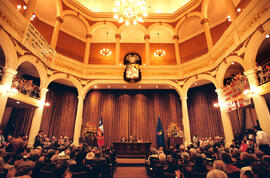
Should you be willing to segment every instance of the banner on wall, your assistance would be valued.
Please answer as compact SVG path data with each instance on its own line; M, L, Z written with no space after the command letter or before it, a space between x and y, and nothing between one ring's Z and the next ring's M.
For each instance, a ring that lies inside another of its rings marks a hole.
M250 87L249 86L248 80L246 77L242 76L242 77L234 81L234 82L227 86L223 88L224 97L226 105L227 111L232 111L237 109L248 105L251 104L251 100L248 96L248 95L244 93L247 89L248 91Z
M23 37L23 41L22 42L25 47L35 55L41 59L43 61L51 64L53 57L54 59L55 51L48 43L44 38L38 31L30 22L29 24L28 24Z

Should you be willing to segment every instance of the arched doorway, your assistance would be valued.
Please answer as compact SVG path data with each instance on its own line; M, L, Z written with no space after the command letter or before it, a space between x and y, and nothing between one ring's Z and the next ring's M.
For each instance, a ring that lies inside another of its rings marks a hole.
M220 136L224 138L224 132L221 118L220 109L215 107L214 104L218 102L217 94L216 91L216 87L211 81L203 79L198 79L191 84L188 90L187 95L188 114L189 118L191 138L196 135L203 140L206 136L207 139L216 137Z
M46 102L50 104L49 107L44 107L41 123L40 130L42 130L47 137L50 138L54 136L58 138L66 136L66 137L73 138L76 116L78 91L76 86L68 79L61 76L59 76L63 78L56 77L49 83L48 87L48 91L46 95Z
M251 131L257 124L257 117L253 102L250 98L250 102L243 105L237 107L231 110L228 110L228 114L229 114L233 131L234 135L237 137L241 135ZM235 81L242 77L245 77L244 73L244 69L242 65L240 63L236 62L231 62L226 71L224 75L223 82L223 86L225 87L234 85Z
M2 122L2 126L4 129L4 133L7 137L7 135L12 135L16 137L30 134L29 133L34 113L36 106L25 102L23 102L31 98L39 100L40 96L40 78L39 73L35 66L30 62L23 62L18 66L17 70L18 74L14 76L13 81L11 87L19 91L15 98L8 98Z

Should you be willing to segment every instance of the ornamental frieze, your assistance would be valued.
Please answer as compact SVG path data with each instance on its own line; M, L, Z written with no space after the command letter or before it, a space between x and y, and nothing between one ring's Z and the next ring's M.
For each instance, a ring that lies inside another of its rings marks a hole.
M183 69L182 75L183 74L184 75L189 74L193 74L191 73L197 72L201 69L205 68L210 67L210 65L208 61L207 61L203 63L201 63L198 65L192 65L192 67L188 67L187 69Z
M66 64L61 61L56 60L54 64L54 66L59 67L66 70L77 73L77 74L81 74L82 73L82 69L81 69L78 67L76 67L73 65Z
M256 24L259 19L269 10L268 8L264 8L256 14L252 19L247 22L249 23L245 23L247 24L238 32L239 37L242 38L247 31L251 29L252 26Z

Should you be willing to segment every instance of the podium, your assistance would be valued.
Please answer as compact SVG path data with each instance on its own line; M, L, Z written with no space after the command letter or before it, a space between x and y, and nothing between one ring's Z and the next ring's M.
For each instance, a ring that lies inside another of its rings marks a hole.
M113 146L115 151L116 151L117 156L143 156L141 155L145 156L148 155L151 144L151 142L145 142L141 143L135 142L113 142Z

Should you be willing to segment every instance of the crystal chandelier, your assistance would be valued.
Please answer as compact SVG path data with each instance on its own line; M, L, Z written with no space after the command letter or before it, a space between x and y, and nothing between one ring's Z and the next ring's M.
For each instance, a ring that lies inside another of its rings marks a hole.
M114 18L118 20L119 23L125 22L126 25L132 24L136 26L137 22L143 22L143 17L145 17L148 15L146 5L145 7L146 1L144 0L115 0L115 6L113 9L114 14Z
M165 50L159 49L154 52L154 56L159 57L161 57L165 55L165 53L166 55Z
M100 54L104 56L109 56L113 53L112 52L111 50L107 48L104 48L100 50Z

